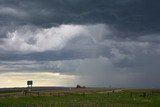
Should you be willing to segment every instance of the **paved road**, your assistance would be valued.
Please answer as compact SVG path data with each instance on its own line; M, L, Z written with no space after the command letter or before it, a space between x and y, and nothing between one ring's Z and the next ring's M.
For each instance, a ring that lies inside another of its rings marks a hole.
M21 92L14 92L12 93L4 93L0 94L0 97L4 97L13 96L20 96L24 94Z

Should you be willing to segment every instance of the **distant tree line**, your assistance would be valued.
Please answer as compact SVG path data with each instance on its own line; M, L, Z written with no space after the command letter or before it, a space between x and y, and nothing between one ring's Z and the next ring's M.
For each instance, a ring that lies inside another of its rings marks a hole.
M85 88L87 87L83 86L77 85L76 88Z

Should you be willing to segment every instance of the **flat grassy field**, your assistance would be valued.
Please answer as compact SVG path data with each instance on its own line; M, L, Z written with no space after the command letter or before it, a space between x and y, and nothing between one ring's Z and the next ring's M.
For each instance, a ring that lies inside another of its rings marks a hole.
M40 91L34 91L30 92L25 95L20 92L19 94L10 96L0 96L0 107L160 107L160 90L158 89L119 89L112 91L113 90L101 89L75 89L71 90L58 90L54 91L52 90L44 91L46 90ZM5 93L7 93L6 90Z

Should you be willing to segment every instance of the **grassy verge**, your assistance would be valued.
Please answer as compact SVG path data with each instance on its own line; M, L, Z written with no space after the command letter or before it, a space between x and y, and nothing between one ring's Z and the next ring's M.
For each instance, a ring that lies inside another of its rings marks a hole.
M75 92L69 93L69 92L64 94L60 96L54 95L49 95L31 96L33 95L27 96L14 96L10 97L0 98L0 107L159 107L160 105L160 95L152 95L148 97L141 97L137 95L131 97L129 93L125 91L122 92L108 93L85 93L80 93Z

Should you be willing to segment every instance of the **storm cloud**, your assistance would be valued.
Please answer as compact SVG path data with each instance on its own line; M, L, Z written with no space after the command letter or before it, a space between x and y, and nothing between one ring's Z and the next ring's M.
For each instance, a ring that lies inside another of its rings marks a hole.
M100 0L102 1L94 0L20 0L1 0L0 3L0 68L1 74L6 73L18 72L23 74L24 72L31 73L40 72L45 73L45 72L65 74L68 75L74 75L77 82L77 84L84 84L88 86L100 86L102 87L111 85L117 87L160 87L159 82L160 80L158 76L160 73L159 61L160 55L160 15L158 14L160 10L159 6L160 2L157 0L152 1L148 0Z

